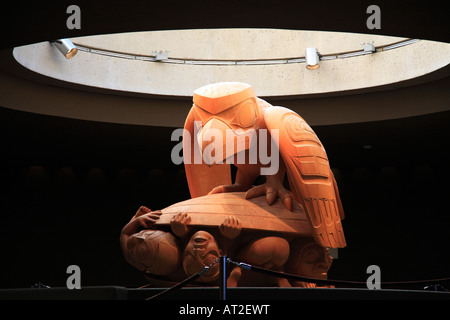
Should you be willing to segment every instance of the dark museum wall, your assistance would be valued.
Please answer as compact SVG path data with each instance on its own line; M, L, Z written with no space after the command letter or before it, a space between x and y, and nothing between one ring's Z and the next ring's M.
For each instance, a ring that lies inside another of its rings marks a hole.
M82 286L117 285L128 287L137 287L147 284L143 276L123 259L118 240L121 229L141 204L154 209L160 209L189 197L183 166L172 165L169 152L177 142L170 142L171 128L112 124L40 115L0 108L1 186L2 190L0 234L2 258L0 288L29 287L39 281L51 287L65 286L67 265L80 265ZM448 197L450 172L448 155L450 111L435 114L392 120L345 125L317 126L313 128L324 143L339 185L346 216L344 224L348 247L341 250L330 271L329 278L362 281L367 278L366 269L372 263L381 267L382 281L401 281L447 277L450 264L447 249L450 238L448 228L450 222L446 201Z

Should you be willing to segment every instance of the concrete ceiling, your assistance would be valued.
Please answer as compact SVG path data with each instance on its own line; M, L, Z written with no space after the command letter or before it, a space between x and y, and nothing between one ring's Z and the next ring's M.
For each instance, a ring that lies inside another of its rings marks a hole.
M405 85L408 80L429 81L426 76L450 64L450 44L424 40L351 33L271 29L194 29L184 30L137 32L83 37L69 39L80 49L73 59L66 59L53 44L47 41L15 48L13 54L16 60L25 67L40 74L67 82L116 91L120 94L128 92L174 97L191 97L194 90L206 84L227 81L250 83L259 97L264 98L285 99L349 94L358 90L369 92L378 91L382 85L384 90L401 82ZM305 50L309 47L316 47L322 57L318 69L313 71L306 69ZM150 60L162 49L168 57L155 61ZM363 49L363 44L372 43L375 51L367 54Z
M66 21L70 15L66 11L70 3L58 1L23 5L18 2L9 3L7 10L2 10L0 26L4 32L1 41L0 75L2 84L0 105L18 110L69 117L85 120L142 125L181 126L190 106L190 98L183 97L144 95L92 88L46 78L25 69L12 59L11 51L13 47L61 38L141 31L216 28L267 28L348 32L449 42L448 20L445 2L433 1L409 1L403 4L390 1L377 1L381 11L381 29L368 29L366 22L370 15L366 11L372 1L325 1L317 5L308 1L279 1L265 5L255 1L228 1L219 4L201 0L194 3L184 1L151 3L147 1L120 2L110 1L78 2L81 12L81 29L67 29ZM324 125L376 121L399 118L444 111L448 109L448 66L435 72L388 87L381 86L374 93L363 90L346 91L346 96L336 96L332 99L320 96L295 96L271 98L269 102L290 107L307 118L312 125ZM125 106L130 112L122 112ZM168 103L172 109L167 113Z
M188 3L172 4L164 3L152 4L141 2L132 5L98 1L80 4L82 18L81 29L68 30L66 26L66 4L60 3L32 5L22 8L14 4L1 22L8 31L2 39L0 57L0 105L7 108L40 114L58 116L82 120L137 125L171 127L181 127L191 105L191 98L136 93L90 87L49 78L30 71L17 63L12 54L12 47L64 37L80 37L107 33L213 27L211 28L289 28L293 30L323 30L418 38L436 41L449 41L447 23L443 8L439 11L440 5L423 7L417 2L408 2L407 6L394 5L390 2L379 1L382 15L382 28L369 30L366 25L368 2L362 1L343 3L321 3L321 10L310 9L307 2L300 1L268 6L244 3L236 7L232 0L221 6L198 2L194 6ZM299 113L313 126L337 125L351 123L362 123L410 117L448 111L449 107L449 65L443 68L417 78L401 81L389 86L380 86L370 92L364 89L345 91L345 96L337 92L330 96L310 95L267 97L272 104L286 106Z
M13 58L12 50L2 50L0 54L0 106L22 111L93 121L128 124L173 127L181 127L192 104L191 97L144 94L91 87L58 80L41 75L24 68ZM312 125L327 125L376 121L401 118L445 111L449 109L449 65L445 67L420 77L370 89L349 90L328 95L306 95L278 97L268 97L267 100L274 105L281 105L292 109L301 115ZM173 78L173 84L178 83Z

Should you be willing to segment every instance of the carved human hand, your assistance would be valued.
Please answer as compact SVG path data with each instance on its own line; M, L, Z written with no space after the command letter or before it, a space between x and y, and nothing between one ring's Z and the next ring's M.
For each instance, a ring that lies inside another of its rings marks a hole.
M279 197L288 210L291 210L292 206L292 195L290 191L284 188L281 180L278 176L274 175L275 176L266 176L266 183L256 186L247 191L245 195L245 199L249 199L264 195L266 196L267 203L270 205L274 203Z
M138 217L147 213L150 213L151 211L152 210L145 206L140 206L136 213L133 217L132 219L134 219Z
M230 216L226 218L225 219L219 227L219 229L223 236L229 239L233 239L240 235L241 229L241 225L239 220L233 216Z
M183 237L187 234L188 230L187 224L191 221L191 220L190 216L186 213L180 212L172 217L170 224L172 230L175 235L179 237Z
M159 211L152 211L148 208L142 205L131 219L124 227L121 232L120 237L120 242L125 259L131 264L134 265L135 261L131 258L128 249L128 240L133 234L137 233L140 227L148 229L159 219L162 212L158 210Z
M143 214L140 215L135 218L134 219L134 223L138 226L140 226L144 228L148 228L152 225L159 219L162 212L158 210L159 211L151 211L147 213Z

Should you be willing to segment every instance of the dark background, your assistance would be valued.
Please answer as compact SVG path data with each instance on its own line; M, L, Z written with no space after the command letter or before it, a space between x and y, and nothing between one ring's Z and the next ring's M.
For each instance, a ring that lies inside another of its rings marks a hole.
M147 284L140 273L124 261L119 244L120 231L141 204L154 209L160 209L189 197L183 166L172 165L169 152L176 143L170 141L171 128L114 124L68 119L14 111L0 106L0 210L1 288L29 287L39 281L52 287L65 286L67 265L75 264L81 267L81 286L114 285L135 287ZM400 281L449 277L450 263L448 252L450 219L448 206L450 173L448 163L450 111L395 120L313 127L326 149L339 186L346 216L343 223L348 247L341 250L329 273L329 278L362 281L367 279L366 268L373 264L380 266L382 281ZM446 10L437 4L425 7L422 2L378 2L382 9L382 30L366 30L364 13L360 22L357 18L371 3L365 1L322 4L320 10L314 10L304 2L260 6L260 2L236 3L227 0L227 6L219 6L196 1L175 3L125 2L119 3L100 1L78 3L82 10L82 29L67 34L65 9L70 3L61 1L50 4L35 3L24 6L14 3L1 13L2 49L23 44L71 36L130 31L204 27L267 27L373 33L445 41L449 40ZM204 4L202 15L197 9ZM259 13L252 14L256 6ZM396 108L409 107L396 104Z
M119 244L120 231L141 204L156 210L189 198L183 166L172 165L169 152L177 142L170 142L171 128L164 128L101 123L38 115L0 108L1 185L2 189L1 205L2 287L28 287L39 281L50 286L65 286L67 265L78 264L82 271L82 285L118 285L133 287L147 284L142 275L124 261ZM448 147L450 111L432 115L369 123L313 127L325 146L339 186L346 216L343 222L348 247L339 250L339 258L335 260L329 274L332 279L363 281L367 278L366 269L372 263L381 267L383 281L405 281L448 277L449 261L447 249L449 242L448 228L450 221L447 209L449 172L449 156L445 151ZM370 142L372 149L364 148Z

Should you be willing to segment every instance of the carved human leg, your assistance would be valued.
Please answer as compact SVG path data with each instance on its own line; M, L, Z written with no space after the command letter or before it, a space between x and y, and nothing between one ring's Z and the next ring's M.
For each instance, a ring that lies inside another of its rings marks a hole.
M251 242L244 247L238 254L236 258L240 261L253 265L276 271L282 271L289 257L290 250L288 241L279 237L264 237ZM230 287L237 286L240 279L243 275L241 268L236 268L231 271L227 283ZM269 280L274 284L280 287L290 287L289 283L285 278L269 277L264 276L265 280Z

